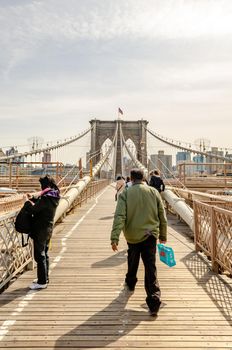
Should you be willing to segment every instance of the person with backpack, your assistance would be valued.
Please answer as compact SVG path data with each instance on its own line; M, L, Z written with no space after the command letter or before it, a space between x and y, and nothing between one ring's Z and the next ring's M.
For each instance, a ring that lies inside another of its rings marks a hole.
M165 185L161 177L160 176L159 172L158 170L154 170L151 174L150 183L149 181L149 186L151 186L157 189L159 193L165 190Z
M31 204L27 209L32 216L31 227L32 225L30 236L33 240L34 250L34 258L37 264L37 280L32 283L29 288L33 290L37 290L46 288L49 281L49 258L48 253L49 247L49 243L52 236L53 226L53 222L55 214L56 209L58 205L60 197L60 192L53 178L48 175L40 178L39 181L41 185L42 190L38 197L32 197L28 195L28 199Z

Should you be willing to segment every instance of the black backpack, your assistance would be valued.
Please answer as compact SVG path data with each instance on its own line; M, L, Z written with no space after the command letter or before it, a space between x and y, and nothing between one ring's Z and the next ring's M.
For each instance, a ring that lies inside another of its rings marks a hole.
M157 189L158 191L159 192L164 191L165 186L164 185L163 181L160 177L156 176L152 176L150 180L150 181L149 185Z
M26 243L24 241L24 237L22 234L22 246L24 247L28 245L29 236L32 230L32 216L28 209L33 205L28 201L26 201L21 209L18 213L15 220L15 228L17 232L24 234L28 234L28 237Z

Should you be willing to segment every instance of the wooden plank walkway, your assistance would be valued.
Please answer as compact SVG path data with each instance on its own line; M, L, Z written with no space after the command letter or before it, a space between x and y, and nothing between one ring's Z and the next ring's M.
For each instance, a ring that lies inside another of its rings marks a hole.
M0 315L0 349L32 349L36 350L65 349L137 349L232 349L232 305L231 280L225 281L224 277L218 277L211 272L207 263L201 256L193 252L194 247L192 241L184 234L188 229L185 225L177 222L173 217L169 217L169 242L176 252L177 266L171 269L158 261L158 273L164 306L156 319L149 316L145 303L145 294L143 286L143 266L140 264L138 285L133 296L123 290L124 277L126 270L126 244L122 234L118 253L113 253L110 246L109 238L115 206L113 189L110 185L98 198L91 201L68 216L63 223L56 227L52 244L50 285L45 291L30 291L27 287L35 276L35 271L28 271L18 278L0 297L1 310Z

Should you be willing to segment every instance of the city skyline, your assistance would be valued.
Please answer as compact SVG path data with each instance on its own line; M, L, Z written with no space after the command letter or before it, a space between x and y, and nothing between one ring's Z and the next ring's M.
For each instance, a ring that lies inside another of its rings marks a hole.
M228 153L230 152L214 146L212 148L208 143L208 149L203 149L202 144L194 149L206 152L210 155L208 157L199 153L173 148L175 147L169 147L169 151L162 148L162 146L156 146L155 148L151 148L147 144L147 161L154 165L157 161L157 159L154 163L154 157L159 158L159 154L165 158L169 158L169 168L176 165L181 162L194 162L198 163L200 157L202 163L211 162L223 162L223 160L217 159L215 157L211 160L210 154L213 155L227 156L231 158L232 153ZM51 161L62 161L63 163L70 164L72 163L71 158L65 159L63 152L58 156L57 151L56 150L40 153L34 156L36 160L41 162L50 160ZM6 155L7 156L14 155L19 153L19 158L16 157L16 161L27 161L27 157L22 159L20 159L20 150L19 150L13 146L8 149L3 150L0 146L0 155L2 156ZM41 143L40 144L36 142L36 137L32 137L33 142L31 145L27 144L27 149L24 149L24 152L27 152L42 149L47 146L52 146L47 144L46 146ZM130 138L127 142L127 146L131 153L136 157L137 153L136 146ZM108 150L111 144L110 140L107 138L101 147L101 153L104 155ZM89 150L90 150L87 144L82 150L82 155L80 155L78 159L81 158L84 163L86 158L88 158ZM130 155L129 155L124 146L123 150L124 158L130 159ZM73 163L76 163L77 158L75 158ZM78 148L83 146L75 145ZM68 150L65 150L66 155ZM86 153L84 148L88 151ZM41 142L43 140L38 140ZM52 144L55 145L55 142Z

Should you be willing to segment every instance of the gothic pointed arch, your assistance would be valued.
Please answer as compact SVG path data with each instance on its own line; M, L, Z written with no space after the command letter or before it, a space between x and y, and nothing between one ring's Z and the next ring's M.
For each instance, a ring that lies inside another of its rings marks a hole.
M145 166L147 166L147 138L146 129L148 121L142 119L137 121L125 121L123 120L105 121L94 119L90 120L91 128L91 146L90 155L97 151L101 149L103 143L108 139L112 141L114 136L117 124L121 125L122 132L125 140L131 139L135 145L137 152L137 159ZM122 157L122 146L120 143L120 134L118 140L116 160L116 173L122 173L122 165L121 161ZM100 159L100 152L99 155L95 157L93 164L96 164Z

